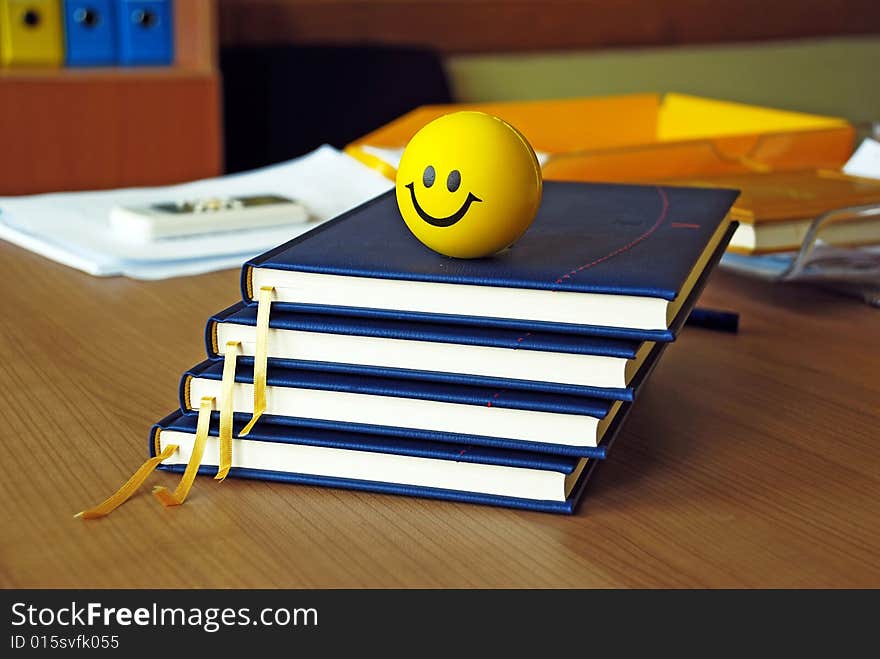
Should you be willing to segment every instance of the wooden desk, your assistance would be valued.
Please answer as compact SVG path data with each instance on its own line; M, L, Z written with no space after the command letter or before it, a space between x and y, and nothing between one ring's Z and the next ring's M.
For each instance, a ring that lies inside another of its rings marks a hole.
M738 337L690 328L665 355L606 463L598 471L577 516L569 517L355 492L230 479L221 484L202 477L182 508L164 510L146 488L107 519L84 522L71 516L114 490L146 456L149 425L175 407L179 373L203 357L202 332L206 316L237 299L236 271L154 283L92 278L0 242L0 454L2 458L0 525L0 587L90 587L652 586L880 586L880 348L880 313L852 300L810 289L763 285L717 271L703 297L703 305L740 310L743 327ZM177 477L159 473L150 482L174 486Z

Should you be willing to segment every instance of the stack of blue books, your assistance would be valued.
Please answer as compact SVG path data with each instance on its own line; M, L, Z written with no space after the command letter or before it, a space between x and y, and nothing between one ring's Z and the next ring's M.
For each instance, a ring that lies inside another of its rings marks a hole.
M200 402L210 400L213 411L200 471L214 475L222 461L225 417L228 475L572 513L593 470L606 456L664 349L675 339L736 227L727 214L738 193L730 190L546 182L540 210L531 228L514 246L489 259L457 260L429 251L410 232L400 217L392 190L243 265L241 300L207 320L207 359L184 373L180 387L180 409L153 426L149 443L154 456L173 443L179 448L161 467L181 472L189 461L196 440Z

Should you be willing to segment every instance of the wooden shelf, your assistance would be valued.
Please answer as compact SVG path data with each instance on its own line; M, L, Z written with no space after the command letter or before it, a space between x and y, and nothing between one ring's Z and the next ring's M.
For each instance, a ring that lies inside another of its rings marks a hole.
M184 78L203 78L217 75L216 70L207 67L203 68L195 68L178 66L168 67L93 67L47 68L33 67L11 68L0 68L0 81L7 80L31 80L61 82L136 80L150 81L159 78L177 79Z
M167 184L217 175L222 171L220 108L220 79L217 63L216 7L213 0L188 0L175 2L175 65L168 67L128 67L72 68L34 67L0 69L0 142L3 146L3 157L0 161L0 194L22 194L51 191Z

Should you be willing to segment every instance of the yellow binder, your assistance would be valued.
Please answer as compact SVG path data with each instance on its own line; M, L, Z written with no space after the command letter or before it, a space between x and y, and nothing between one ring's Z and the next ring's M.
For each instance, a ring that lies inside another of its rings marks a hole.
M64 53L60 0L0 0L0 61L5 66L26 66L30 65L57 66L63 61Z

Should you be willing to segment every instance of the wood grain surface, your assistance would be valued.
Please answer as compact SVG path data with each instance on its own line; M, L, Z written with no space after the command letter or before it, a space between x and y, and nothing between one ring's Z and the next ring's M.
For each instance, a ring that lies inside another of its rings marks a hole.
M0 586L5 587L574 587L880 587L880 377L880 313L853 300L813 289L766 285L716 271L702 299L703 305L738 310L743 318L739 336L688 328L666 354L636 406L606 464L601 465L577 515L569 517L349 491L231 479L223 483L199 477L185 506L163 510L145 488L107 519L84 522L71 515L109 494L146 458L149 425L175 407L178 375L203 357L202 332L206 317L237 299L237 271L151 283L89 277L0 242L0 453L2 460L0 523ZM174 486L176 477L160 472L149 483Z

